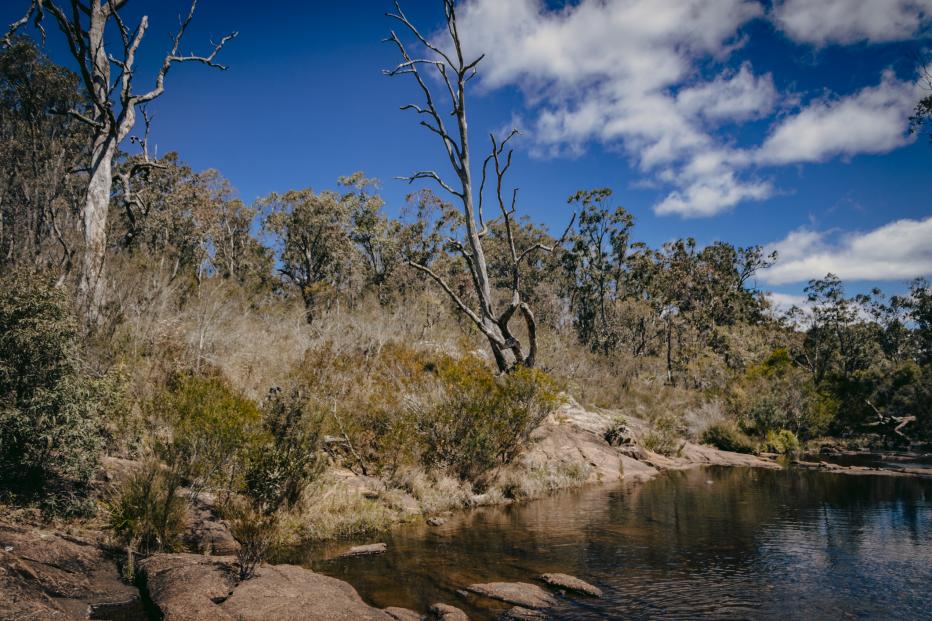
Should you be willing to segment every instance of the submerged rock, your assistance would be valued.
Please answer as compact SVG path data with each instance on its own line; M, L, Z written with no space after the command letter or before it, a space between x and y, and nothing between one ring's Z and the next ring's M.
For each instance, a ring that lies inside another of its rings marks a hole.
M440 621L469 621L469 617L461 609L447 604L438 603L431 606L430 611L431 618Z
M548 608L556 605L557 601L552 595L537 585L526 583L493 582L469 585L466 590L473 593L519 606L533 609Z
M442 517L435 516L427 519L427 523L431 526L438 527L443 525L446 523L446 519Z
M380 554L387 552L387 544L383 543L374 543L350 547L350 549L338 555L337 558L342 558Z
M547 615L539 610L528 609L518 606L516 606L504 612L499 618L502 621L537 621L547 619Z
M585 594L595 597L602 597L603 593L600 589L576 577L561 573L547 573L540 576L541 580L549 585L560 588Z

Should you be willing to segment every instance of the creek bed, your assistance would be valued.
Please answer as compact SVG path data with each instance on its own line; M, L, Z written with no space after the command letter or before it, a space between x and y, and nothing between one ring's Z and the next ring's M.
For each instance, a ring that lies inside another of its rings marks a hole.
M561 619L926 619L932 606L932 480L907 477L853 476L816 471L737 468L706 468L666 473L647 483L610 487L593 487L515 506L480 509L457 515L438 527L419 525L402 527L378 538L388 544L388 553L377 556L325 561L339 547L316 546L294 552L290 560L352 583L367 602L380 607L401 606L423 611L434 602L447 602L465 609L473 619L494 619L503 608L487 600L466 599L455 592L470 583L498 581L532 581L543 572L564 572L595 584L605 592L604 598L569 597L551 615Z

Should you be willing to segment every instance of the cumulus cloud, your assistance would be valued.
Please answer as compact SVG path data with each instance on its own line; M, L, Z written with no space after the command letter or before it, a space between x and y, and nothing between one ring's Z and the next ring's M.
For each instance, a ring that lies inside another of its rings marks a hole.
M830 157L886 152L907 143L906 122L917 97L914 85L886 72L879 84L842 97L827 96L810 101L774 124L763 144L738 148L717 134L727 124L772 118L776 109L786 113L800 96L778 92L771 74L756 74L750 62L728 69L729 54L742 46L741 27L766 13L761 0L580 0L555 10L542 0L467 0L461 7L457 20L470 58L485 52L480 85L492 89L513 84L523 90L527 103L525 135L530 137L532 155L546 157L579 155L594 141L622 150L648 182L666 184L668 192L653 208L658 215L712 216L744 202L765 200L776 192L770 182L760 178L760 167L822 161ZM775 4L769 14L786 32L803 33L812 20L832 21L837 4L852 4L852 14L843 17L860 27L871 41L917 30L926 18L920 8L932 0L823 0L803 3L788 0ZM866 24L884 4L894 9L877 23ZM703 77L708 67L726 67L711 77ZM843 41L841 31L830 36Z
M775 127L754 158L761 164L784 164L800 162L815 162L839 155L850 156L862 153L884 153L903 145L909 140L904 121L910 114L919 94L915 83L898 80L891 71L885 71L878 86L865 88L847 97L812 102L796 114L785 119Z
M773 189L769 182L738 182L733 173L728 172L712 177L705 176L687 186L685 189L672 192L654 208L658 215L676 214L686 217L710 216L732 207L740 202L751 200L762 200L772 195Z
M675 185L678 189L657 206L659 212L706 216L745 200L761 199L766 194L764 184L742 181L722 156L713 164L714 172L700 179L696 174L722 150L705 125L756 118L771 111L777 97L771 75L757 76L749 63L705 81L694 78L698 58L725 58L738 43L737 30L745 23L764 14L757 0L585 0L560 10L548 10L540 0L473 0L462 7L458 20L465 43L474 55L484 51L483 82L489 89L513 83L522 87L537 116L528 131L534 142L533 154L547 156L581 153L590 140L623 147L639 170Z
M701 117L711 121L720 121L724 120L741 121L764 118L773 110L778 98L771 74L758 76L753 73L750 63L744 62L736 73L727 71L711 81L680 90L676 97L677 106L682 111L692 116Z
M783 0L775 3L772 18L779 28L795 41L822 46L833 43L848 44L863 41L874 43L904 40L915 36L928 27L932 18L932 0Z
M803 282L833 273L846 281L869 280L903 280L932 274L932 216L919 220L905 219L892 222L871 231L832 236L828 233L803 228L792 232L784 239L767 248L778 252L778 263L760 274L761 280L773 285Z

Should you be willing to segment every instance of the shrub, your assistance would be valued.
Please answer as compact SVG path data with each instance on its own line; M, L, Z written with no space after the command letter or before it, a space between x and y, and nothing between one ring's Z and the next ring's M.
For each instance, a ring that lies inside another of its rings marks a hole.
M402 466L417 463L419 444L410 410L406 403L410 395L426 395L436 389L435 362L429 355L402 344L389 342L373 350L352 348L338 352L331 343L308 351L295 379L318 411L324 412L328 428L340 441L329 445L328 450L346 466L363 474L383 473L391 476Z
M684 445L682 423L673 415L668 413L655 417L652 422L653 428L642 439L643 446L652 451L668 456L678 454Z
M240 496L234 500L228 510L233 535L241 545L238 556L241 579L249 579L279 535L281 514L292 508L300 499L305 488L321 473L324 463L321 457L320 444L321 416L316 413L308 399L297 389L285 394L281 390L273 389L263 407L262 432L255 437L249 449L244 455L243 472L239 490Z
M634 439L631 432L627 418L623 415L614 416L608 429L604 432L603 436L606 442L613 446L619 446L632 443Z
M0 278L0 479L4 487L21 497L39 499L49 513L69 513L85 508L89 482L98 468L101 440L98 410L101 400L99 382L82 371L77 352L77 323L64 290L57 288L49 278L31 271L16 270Z
M712 425L705 430L700 438L702 442L713 446L719 449L729 451L740 453L753 453L755 448L753 441L746 435L732 422L721 422Z
M751 365L740 379L730 388L729 403L732 415L741 421L742 427L749 433L763 437L770 430L789 429L803 438L816 437L826 432L837 414L838 401L814 385L811 374L794 365L789 353L785 348L777 348L759 364Z
M322 416L314 411L308 399L297 388L286 395L280 389L273 389L263 408L262 432L253 443L244 467L242 492L253 504L260 513L271 514L283 508L290 509L298 502L305 487L321 473L324 465L320 450Z
M417 430L422 444L422 460L427 467L438 466L447 468L462 480L476 480L496 466L508 463L516 456L531 433L558 402L555 382L542 372L534 369L520 368L505 376L497 377L477 358L468 356L458 360L445 358L437 365L437 376L440 382L441 397L436 404L414 406Z
M151 401L148 407L155 418L167 424L167 436L157 438L155 445L156 454L162 459L173 473L190 486L192 499L208 485L220 483L229 487L235 458L250 442L257 429L260 419L259 407L252 401L234 391L221 376L180 375L173 378L166 389Z
M120 491L108 504L108 525L125 545L129 545L146 554L158 551L174 550L184 526L185 502L177 493L181 481L155 460L149 460L128 480Z
M800 447L797 437L791 431L784 429L777 431L771 430L767 432L764 442L762 444L762 450L765 452L771 452L781 454L788 454L798 452Z

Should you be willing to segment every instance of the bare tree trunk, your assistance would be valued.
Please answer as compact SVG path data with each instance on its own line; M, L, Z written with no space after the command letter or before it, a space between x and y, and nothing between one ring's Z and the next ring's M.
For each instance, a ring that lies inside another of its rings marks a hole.
M389 76L409 74L414 77L424 97L423 105L410 104L402 107L427 117L419 123L440 138L450 163L459 180L458 189L446 183L436 171L424 170L406 178L410 182L420 179L431 179L460 201L466 230L463 241L451 238L447 240L463 259L471 279L478 303L478 309L471 308L456 294L443 277L426 265L411 261L410 265L432 278L449 296L459 311L467 316L487 339L500 372L508 372L519 366L531 367L535 364L537 348L536 323L528 305L521 300L520 285L521 262L538 250L550 252L555 247L537 243L519 252L515 247L512 226L517 190L513 191L509 207L503 198L503 180L510 166L513 151L504 149L517 130L500 142L491 136L491 153L482 164L482 179L478 192L474 192L472 179L465 92L466 83L475 76L482 56L470 61L465 61L456 22L455 0L443 0L451 48L443 50L421 34L405 15L396 1L397 12L388 15L403 24L419 43L428 49L433 58L413 58L395 32L387 39L398 48L403 60L398 66L385 72ZM494 197L507 235L512 275L511 300L500 313L496 312L482 238L490 232L483 215L483 192L489 163L494 165ZM440 114L431 90L419 71L425 66L436 70L452 106L450 114ZM529 344L527 351L509 329L509 322L519 309L526 322ZM447 130L443 119L452 115L457 125L455 135ZM575 218L575 212L559 243L566 237Z
M198 62L222 70L226 68L214 62L215 56L236 33L224 36L208 56L178 54L181 40L195 13L197 0L192 0L190 9L174 37L172 49L164 58L155 78L154 88L142 94L133 93L136 54L148 27L148 16L142 16L136 29L131 31L119 13L129 0L93 0L83 3L72 0L66 11L54 0L32 0L25 15L11 26L2 43L8 46L14 32L31 20L38 28L49 13L65 37L72 55L78 66L78 74L89 99L89 107L64 111L93 129L91 160L88 167L89 177L83 217L85 242L79 291L91 323L96 323L104 297L107 219L113 180L113 159L119 145L135 127L136 108L162 95L165 89L165 78L173 63ZM105 31L110 20L115 24L123 52L121 59L107 53ZM111 63L121 69L116 79L111 81Z
M83 256L83 266L79 290L90 321L96 322L104 299L104 276L106 245L107 220L112 184L112 162L116 146L112 140L107 139L95 146L90 178L87 191L84 210L84 230L85 246Z

